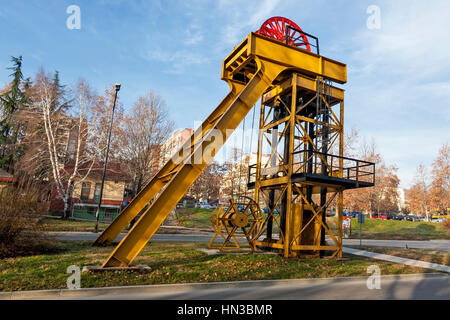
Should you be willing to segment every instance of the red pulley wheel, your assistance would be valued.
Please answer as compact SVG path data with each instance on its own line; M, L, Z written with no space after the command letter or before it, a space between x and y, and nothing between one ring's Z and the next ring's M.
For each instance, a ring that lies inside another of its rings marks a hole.
M269 37L296 47L303 47L307 50L311 52L311 48L308 39L299 26L292 21L286 18L282 17L272 17L265 21L261 27L256 33ZM293 27L289 29L287 26Z

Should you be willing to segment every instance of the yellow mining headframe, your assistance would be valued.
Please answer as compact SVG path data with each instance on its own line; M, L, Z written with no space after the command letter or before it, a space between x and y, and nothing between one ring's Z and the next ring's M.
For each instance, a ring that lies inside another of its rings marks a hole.
M264 227L258 230L259 234L266 233L266 239L260 241L254 236L251 240L255 246L282 249L285 257L295 256L297 252L304 250L313 251L331 249L340 256L342 244L342 229L338 230L338 239L333 235L324 221L325 208L335 196L339 195L339 221L342 221L342 191L348 187L363 186L362 180L357 178L362 162L351 168L344 168L343 147L343 90L330 86L329 82L345 83L347 79L346 65L295 46L291 42L284 43L261 34L250 33L222 63L222 78L230 85L230 92L183 146L174 158L170 159L99 237L93 245L107 245L139 215L138 220L105 261L103 267L128 266L140 252L227 139L227 131L235 129L262 96L257 166L252 166L252 180L248 185L255 188L255 202L260 203L262 198L266 201L270 209L264 220ZM264 140L271 142L274 156L267 167L260 164ZM333 145L333 139L339 141L339 156L330 156L329 151ZM330 235L336 245L324 246L324 230ZM274 224L278 225L279 239L272 237ZM315 205L313 194L320 194L320 205ZM332 109L335 104L341 107L337 115ZM280 143L284 148L283 154L278 154ZM356 180L351 176L356 171Z
M269 209L259 233L255 237L254 245L260 248L278 249L284 257L311 256L322 256L327 251L332 251L332 257L342 257L343 190L374 186L374 163L343 157L344 137L343 125L344 105L344 91L331 85L330 80L323 76L312 77L302 72L290 72L289 76L264 94L261 100L257 163L249 167L249 180L248 187L255 190L255 201L261 203ZM331 203L335 203L338 220L336 236L326 223L326 212ZM261 158L263 150L271 150L270 159L263 164ZM328 235L332 245L326 241Z

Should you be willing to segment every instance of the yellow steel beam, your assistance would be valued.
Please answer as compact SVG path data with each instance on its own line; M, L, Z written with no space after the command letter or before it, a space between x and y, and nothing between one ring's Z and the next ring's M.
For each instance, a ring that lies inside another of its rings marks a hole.
M337 250L340 248L337 246L331 246L323 245L325 246L317 245L292 245L291 249L294 250L315 250L313 251L320 250Z
M274 178L263 180L260 182L260 186L262 187L266 187L276 185L280 185L288 183L289 181L288 177L277 177L279 178Z
M283 249L283 245L284 244L280 243L265 241L254 241L254 243L256 246L265 247L269 247L279 249Z
M345 64L313 53L308 51L285 44L273 39L268 38L254 33L252 33L246 38L248 39L247 46L248 49L247 56L253 55L265 59L270 60L278 64L281 64L295 71L297 70L301 72L314 77L318 76L343 84L347 82L347 69Z
M264 92L269 88L276 77L286 68L282 66L262 60L257 62L260 67L259 70L225 112L223 116L219 119L212 129L218 130L222 134L223 140L215 139L212 130L208 131L204 138L194 151L190 163L183 163L182 167L175 175L164 190L158 195L129 232L118 245L103 265L103 267L125 266L132 262L159 227L176 204L188 190L192 184L198 177L207 165L211 158L204 159L204 150L212 150L210 155L214 156L227 138L227 130L234 130L257 101ZM201 163L196 164L194 159L201 159Z
M339 191L338 200L338 248L339 246L338 257L342 259L342 255L343 235L343 229L342 225L343 219L343 191L341 190Z
M269 104L275 98L280 96L292 89L292 84L290 78L280 84L276 85L273 89L264 94L262 98L263 103ZM298 88L309 91L315 93L317 92L317 82L316 80L300 74L297 74L296 84ZM334 86L330 86L327 94L332 98L338 101L343 101L345 92L343 89ZM321 94L325 94L323 86L319 90Z
M192 153L184 154L182 158L178 159L179 164L170 159L160 170L120 213L116 218L103 232L94 243L94 245L108 245L119 235L142 210L167 183L164 178L170 176L171 172ZM192 150L193 148L210 128L215 124L242 90L245 86L234 82L230 84L231 90L218 106L202 124L195 131L190 138L183 145L179 150Z
M226 71L230 72L231 71L235 69L232 68L232 64L236 61L244 54L247 58L247 53L248 37L247 37L236 47L234 49L223 61L222 66L222 79L228 78L227 74L226 76Z
M313 123L319 124L323 126L327 126L327 127L339 130L340 128L340 126L338 125L334 125L330 123L326 123L324 122L318 121L314 119L302 116L297 115L296 118L297 119L301 121Z
M289 139L288 162L288 172L287 176L289 180L288 185L287 191L286 206L285 229L284 251L283 254L285 258L289 257L291 253L291 240L294 234L294 230L297 226L292 224L295 220L295 207L292 201L292 192L293 194L291 177L293 172L293 151L294 145L295 127L297 99L297 88L296 84L297 80L297 74L292 75L292 91L290 111L289 128L289 136L285 139Z
M347 82L347 68L345 64L310 52L306 50L291 46L283 43L279 41L262 36L255 33L250 33L233 51L222 63L222 80L232 80L236 70L241 68L241 64L246 64L255 57L273 62L295 72L299 72L313 77L320 76L326 79L342 84Z

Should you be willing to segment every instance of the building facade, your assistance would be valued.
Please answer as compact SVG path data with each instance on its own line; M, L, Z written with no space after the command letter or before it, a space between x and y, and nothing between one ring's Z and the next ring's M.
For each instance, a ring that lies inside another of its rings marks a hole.
M91 220L95 220L100 195L103 167L103 163L94 163L88 174L90 163L79 169L81 178L74 179L74 188L70 197L69 201L71 217L76 219ZM100 221L111 221L117 216L124 205L125 190L126 186L130 179L129 175L119 162L112 162L108 164L106 172L101 205L100 216ZM64 203L58 196L57 190L53 188L50 205L50 211L56 212L60 212L64 210Z
M193 133L193 129L187 128L177 130L165 141L161 147L160 167L164 165L171 157L173 157L176 152L179 151L183 144L191 137Z

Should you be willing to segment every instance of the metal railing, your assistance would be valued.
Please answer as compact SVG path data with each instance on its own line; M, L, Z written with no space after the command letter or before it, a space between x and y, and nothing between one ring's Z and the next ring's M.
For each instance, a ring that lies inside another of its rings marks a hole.
M252 164L254 165L249 165L248 170L247 182L250 184L250 183L254 183L256 180L256 178L257 164Z
M325 176L349 180L355 182L375 183L375 163L346 157L342 157L335 155L315 151L302 150L293 153L294 157L293 170L293 174L307 174L307 173L319 176ZM256 176L257 164L249 165L249 167L247 179L248 183L254 183L256 180ZM281 176L285 175L287 166L285 165L275 167L281 170L274 172L274 175ZM342 160L342 168L339 166Z
M309 46L314 48L316 52L312 51L313 52L320 55L319 42L318 38L301 30L295 28L291 26L287 25L286 27L286 31L285 40L286 44L292 45L298 47L306 46L306 44L303 38L303 36L305 36L308 42ZM298 41L301 45L297 45Z
M375 163L367 161L346 157L341 157L337 155L313 151L303 150L292 153L294 154L294 166L293 170L294 174L301 173L309 173L319 175L323 175L359 182L375 183ZM342 168L339 166L342 161Z

